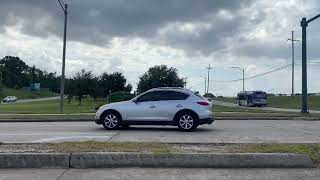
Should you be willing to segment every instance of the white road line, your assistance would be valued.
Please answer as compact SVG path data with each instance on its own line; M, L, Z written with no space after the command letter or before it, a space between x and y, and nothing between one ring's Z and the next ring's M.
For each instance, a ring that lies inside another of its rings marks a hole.
M48 138L32 141L30 142L35 143L39 143L56 142L61 142L80 141L107 141L112 137L108 136L68 136L66 137L56 137Z
M36 135L74 135L72 134L77 135L91 135L89 134L96 135L115 135L118 133L57 133L51 132L53 133L28 133L12 134L0 134L0 136L21 136Z

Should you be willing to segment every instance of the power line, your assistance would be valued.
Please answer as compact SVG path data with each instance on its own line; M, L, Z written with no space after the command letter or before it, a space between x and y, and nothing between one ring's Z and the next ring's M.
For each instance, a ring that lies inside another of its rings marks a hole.
M286 65L281 67L267 72L252 76L244 78L231 80L227 80L223 81L222 79L222 81L214 80L214 82L232 82L243 81L244 79L247 80L253 79L258 77L266 75L274 72L279 71L283 69L285 69L289 67L291 67L292 64L288 64Z

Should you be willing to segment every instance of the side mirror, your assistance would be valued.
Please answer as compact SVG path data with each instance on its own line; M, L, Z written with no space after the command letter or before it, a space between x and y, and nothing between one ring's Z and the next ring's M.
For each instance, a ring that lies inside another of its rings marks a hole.
M134 103L138 103L138 100L136 99L133 100Z

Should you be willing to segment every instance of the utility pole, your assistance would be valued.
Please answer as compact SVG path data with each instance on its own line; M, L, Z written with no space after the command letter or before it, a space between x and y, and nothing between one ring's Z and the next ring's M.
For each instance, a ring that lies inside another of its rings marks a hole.
M291 41L292 47L292 98L294 98L294 75L295 59L295 55L294 50L295 50L294 46L294 42L296 41L298 42L299 40L294 39L294 31L292 31L292 35L291 40L289 37L288 41Z
M206 94L207 90L207 83L206 85L207 81L205 76L205 87L204 94Z
M60 92L60 113L64 113L64 94L65 76L65 62L66 46L66 42L67 24L68 7L67 3L64 3L63 0L58 0L59 3L64 13L64 28L63 45L63 51L62 66L62 70Z
M209 93L209 89L210 79L210 70L213 68L209 66L211 65L209 64L208 68L207 66L208 71L207 78L207 93Z
M308 101L307 78L307 29L308 23L309 23L320 17L320 14L318 14L318 15L308 20L304 17L301 22L302 32L302 111L300 112L304 113L308 113Z
M186 88L187 82L187 78L188 80L187 75L184 79L184 88Z

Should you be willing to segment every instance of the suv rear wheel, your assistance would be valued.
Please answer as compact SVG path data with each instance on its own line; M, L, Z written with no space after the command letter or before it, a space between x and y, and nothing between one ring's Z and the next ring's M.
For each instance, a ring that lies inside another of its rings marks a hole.
M108 113L104 113L101 118L102 118L104 128L108 130L118 129L117 128L119 127L121 119L119 115L113 112L106 112Z
M177 124L178 128L185 131L189 131L195 129L197 126L197 120L196 116L191 113L185 112L186 113L181 113L177 118Z

